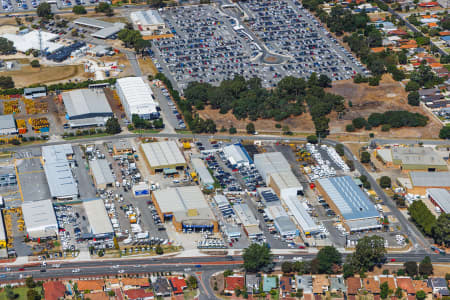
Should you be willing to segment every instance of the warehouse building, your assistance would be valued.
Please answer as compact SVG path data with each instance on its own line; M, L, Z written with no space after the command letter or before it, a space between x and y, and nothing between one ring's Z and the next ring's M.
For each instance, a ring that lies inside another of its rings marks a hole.
M182 169L187 166L186 161L182 153L178 147L175 141L163 141L161 142L145 143L141 145L142 150L144 153L144 157L149 165L152 172L161 172L165 169Z
M60 145L46 146L42 147L42 156L44 163L44 170L52 199L67 200L78 198L78 188L72 172L70 162L73 156L73 150L71 144L64 144Z
M394 147L390 149L382 149L377 151L377 157L381 159L387 166L391 166L399 167L401 170L406 172L411 171L427 171L431 172L438 171L448 171L448 167L445 161L434 149L427 147Z
M432 189L427 189L427 196L430 201L435 205L439 212L443 213L450 214L450 193L448 190L440 188L430 188Z
M97 189L105 189L114 185L115 180L108 162L106 159L95 159L97 160L93 160L89 161L89 165L94 182L95 185Z
M159 34L165 31L166 27L165 23L157 10L141 10L130 13L130 17L133 23L143 35L148 35Z
M298 236L299 232L296 225L292 222L289 216L285 210L281 205L273 205L266 208L265 212L268 218L272 220L276 229L280 234L280 236L285 237L291 237Z
M287 171L283 172L274 172L269 174L268 186L272 188L278 196L282 199L292 196L303 195L303 187L296 177L292 171Z
M24 89L24 97L28 99L33 99L47 96L47 91L45 86L43 87L25 88Z
M256 192L261 201L266 207L271 206L276 206L281 205L281 202L278 196L277 196L272 188L263 187L261 188L257 188Z
M402 180L401 181L399 177L398 180L404 188L405 187L408 193L423 195L426 195L426 190L430 188L440 188L450 190L450 172L434 172L414 171L410 171L408 180Z
M6 248L7 246L7 236L4 223L3 216L3 212L0 208L0 248Z
M66 110L66 118L70 127L73 128L91 126L104 126L109 118L113 117L113 112L102 89L81 89L62 93L62 97Z
M102 39L107 39L112 37L125 27L125 24L119 22L113 23L103 21L91 18L82 17L75 20L74 23L81 26L87 27L93 29L99 30L91 34L91 36Z
M113 154L116 155L130 154L134 152L133 150L133 146L131 144L128 140L120 139L122 140L117 140L113 142Z
M116 90L125 111L127 118L131 121L133 115L137 115L141 118L147 120L156 119L160 117L158 110L158 106L154 99L153 93L150 87L144 81L141 77L128 77L117 79L116 84Z
M34 201L24 202L22 205L22 209L23 217L27 231L27 234L30 239L39 239L56 238L58 230L58 225L52 202L51 200L41 200L39 201Z
M6 135L17 134L18 132L17 126L14 118L12 114L10 115L0 115L0 135Z
M269 175L272 173L292 171L289 163L286 159L281 152L266 152L268 153L254 154L254 162L255 166L259 173L268 185L269 179Z
M211 174L204 163L202 159L198 158L191 158L191 162L192 166L195 171L195 177L204 187L208 188L212 188L215 182Z
M247 204L243 203L244 204L237 204L233 206L235 212L237 217L240 221L240 222L249 238L253 239L263 235L262 231L259 227L259 222L254 215Z
M179 232L205 231L218 232L218 224L206 200L199 187L195 186L186 186L182 187L175 187L153 191L152 196L153 202L161 220L167 221L171 220L176 230Z
M246 150L245 150L241 144L232 144L234 145L224 146L223 151L227 160L233 165L235 165L238 167L244 166L248 166L253 163L249 155Z
M308 236L318 234L320 231L320 227L316 223L310 216L302 202L299 201L298 197L292 195L286 198L283 198L283 204L287 207L289 212L293 217L297 224L300 228L305 236Z
M108 238L113 238L114 234L114 230L102 199L95 198L83 201L83 206L87 216L89 223L89 230L93 237L97 239Z
M323 178L317 181L317 188L332 209L343 218L344 225L348 231L355 232L376 229L380 229L381 225L379 221L380 215L375 206L361 189L355 183L350 176L343 176L339 177Z

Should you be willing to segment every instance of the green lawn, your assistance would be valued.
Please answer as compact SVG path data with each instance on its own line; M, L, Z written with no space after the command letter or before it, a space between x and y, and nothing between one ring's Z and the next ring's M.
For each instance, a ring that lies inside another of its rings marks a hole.
M132 132L138 134L154 133L158 133L162 130L158 129L136 129L132 130Z
M27 294L28 288L23 286L24 287L18 287L13 289L13 291L17 294L18 294L17 300L23 300L27 299ZM7 300L6 294L4 290L0 293L0 300ZM40 287L36 287L35 290L37 290L40 295L42 289Z
M109 134L105 132L106 133L101 133L89 135L77 136L71 136L63 137L64 140L72 140L81 139L90 138L103 137L112 135L110 134Z

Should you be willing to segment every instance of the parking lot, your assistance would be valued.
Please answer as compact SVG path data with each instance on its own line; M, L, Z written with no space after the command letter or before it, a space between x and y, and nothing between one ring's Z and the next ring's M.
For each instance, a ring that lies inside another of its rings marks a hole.
M95 5L99 2L104 2L101 0L41 0L2 0L2 5L0 8L0 12L12 13L17 12L22 12L36 10L41 2L47 2L52 4L52 9L56 10L59 9L70 8L75 5L83 5L87 6L91 5Z

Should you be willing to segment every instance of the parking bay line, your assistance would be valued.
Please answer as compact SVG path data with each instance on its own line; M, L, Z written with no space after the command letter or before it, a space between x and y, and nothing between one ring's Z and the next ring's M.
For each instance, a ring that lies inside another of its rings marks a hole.
M44 170L36 170L34 171L30 171L18 173L18 175L23 175L27 174L40 173L44 172Z

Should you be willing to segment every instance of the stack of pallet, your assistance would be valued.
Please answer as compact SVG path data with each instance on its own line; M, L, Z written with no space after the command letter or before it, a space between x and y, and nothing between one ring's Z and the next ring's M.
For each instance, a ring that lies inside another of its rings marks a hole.
M4 101L3 104L3 113L6 114L20 113L19 101L17 100L13 100L9 101Z
M27 128L26 121L22 119L16 119L17 126L18 128L19 134L25 134L27 132Z
M40 117L42 118L31 118L29 119L29 123L32 127L33 130L37 132L48 132L49 124L48 119L44 117Z

